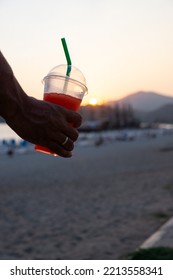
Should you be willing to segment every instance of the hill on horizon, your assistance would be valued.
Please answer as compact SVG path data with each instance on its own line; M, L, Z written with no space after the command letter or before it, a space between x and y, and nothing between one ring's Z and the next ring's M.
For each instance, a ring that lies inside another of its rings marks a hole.
M127 104L132 106L132 108L136 111L151 112L158 109L163 106L167 105L168 104L172 104L173 106L173 97L168 96L160 94L161 93L149 92L140 91L135 93L134 93L127 96L119 100L115 101L108 102L107 104L113 106L116 104L123 105Z
M135 112L136 116L138 116L139 119L144 122L149 122L149 123L153 122L160 123L173 123L173 104L167 104L151 112Z

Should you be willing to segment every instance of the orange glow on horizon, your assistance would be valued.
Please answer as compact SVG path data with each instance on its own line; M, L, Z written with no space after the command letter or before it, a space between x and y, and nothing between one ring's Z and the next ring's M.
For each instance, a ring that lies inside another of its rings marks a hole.
M90 105L91 106L98 106L103 105L107 103L107 99L106 101L104 97L104 99L99 96L98 97L96 96L94 97L90 97L84 98L81 105L84 106Z
M96 106L98 103L97 98L93 97L89 99L89 104L93 106Z

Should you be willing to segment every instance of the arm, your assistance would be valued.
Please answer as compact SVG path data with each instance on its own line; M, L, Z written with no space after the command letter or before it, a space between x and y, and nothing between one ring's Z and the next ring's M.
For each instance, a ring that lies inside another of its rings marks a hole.
M23 90L16 79L11 68L0 51L0 114L6 121L9 126L22 138L34 144L37 144L46 147L61 156L66 157L71 157L71 152L74 147L73 142L77 140L78 136L78 132L76 128L80 126L81 122L81 116L77 113L60 106L47 102L36 99L27 95ZM65 139L67 135L69 139L65 146L61 145ZM73 122L75 127L70 127L69 122Z

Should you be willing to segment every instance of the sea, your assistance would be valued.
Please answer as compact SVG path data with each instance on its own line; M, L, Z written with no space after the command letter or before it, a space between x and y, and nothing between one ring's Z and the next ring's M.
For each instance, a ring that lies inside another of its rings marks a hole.
M143 129L144 128L138 129L127 129L106 131L96 132L84 133L80 133L79 137L79 141L80 140L83 142L82 140L87 138L87 140L92 139L96 139L96 138L101 136L105 139L114 139L116 138L120 140L127 140L133 137L138 138L142 138L147 135L149 136L156 135L162 135L173 134L173 125L167 124L160 124L157 128ZM8 141L15 140L15 142L20 142L22 139L5 123L0 123L0 145L4 140L8 142Z
M0 141L7 140L11 140L13 139L17 141L20 141L21 139L6 123L0 123Z
M0 123L0 155L5 154L11 156L15 153L21 154L31 152L35 151L34 150L34 145L22 139L5 123Z

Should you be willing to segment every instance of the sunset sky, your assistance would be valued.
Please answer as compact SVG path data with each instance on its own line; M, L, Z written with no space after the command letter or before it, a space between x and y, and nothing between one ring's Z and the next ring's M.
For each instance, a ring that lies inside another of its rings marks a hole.
M42 78L47 74L50 69L57 65L66 63L61 41L62 36L66 38L73 65L79 68L86 77L89 94L85 98L84 104L88 102L90 98L97 98L99 103L119 99L127 95L141 90L146 91L154 91L163 94L173 96L173 0L68 0L64 1L56 0L0 0L0 30L1 50L11 65L18 80L27 94L42 99L43 86L41 82Z

